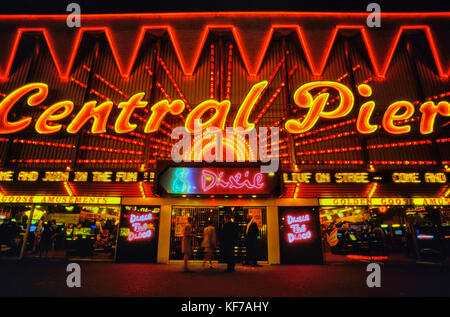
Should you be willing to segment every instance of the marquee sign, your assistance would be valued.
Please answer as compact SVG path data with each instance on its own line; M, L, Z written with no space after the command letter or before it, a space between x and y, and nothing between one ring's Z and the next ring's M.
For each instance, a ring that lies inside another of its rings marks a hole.
M293 98L296 105L307 110L306 116L302 119L292 118L287 120L284 125L287 132L294 134L298 134L306 132L312 129L320 119L336 119L343 118L349 114L354 106L355 97L348 87L338 82L330 81L315 81L303 85L295 91ZM375 108L375 102L368 100L360 106L359 112L356 123L356 129L362 134L370 134L378 130L379 123L386 132L397 135L411 133L411 126L403 121L410 119L415 113L415 108L412 102L403 100L393 102L387 109L380 123L372 122L372 114ZM42 105L45 101L49 92L48 84L42 83L30 83L15 90L6 96L0 103L0 134L7 135L19 132L30 126L33 120L30 116L26 116L12 122L8 121L10 110L23 98L27 97L27 105L31 107ZM70 134L76 134L92 119L91 134L107 133L107 121L114 106L113 101L107 100L98 105L96 100L86 102L66 127L65 131ZM212 126L224 129L227 116L231 106L231 100L218 101L213 99L209 99L198 104L188 115L185 122L185 129L192 134L195 120L200 119L209 109L216 113L201 126L202 130ZM42 112L33 127L37 133L47 135L57 133L63 129L63 125L57 122L69 117L73 113L74 103L68 99L51 105ZM184 101L180 99L173 100L163 99L152 106L150 115L144 127L144 133L152 133L157 132L164 118L168 115L180 115L185 109L186 105ZM133 95L128 100L118 104L117 108L121 110L114 123L114 131L119 134L124 134L132 132L137 128L137 124L130 123L130 119L136 108L146 108L148 103L142 100L146 93L142 92ZM435 121L438 116L450 117L450 103L446 101L436 102L431 100L423 103L419 108L421 115L419 130L421 134L429 134L434 132ZM257 101L267 86L269 81L262 81L253 86L242 103L235 117L233 128L242 128L246 130L254 127L255 123L249 123L248 119ZM366 84L358 85L358 92L362 97L370 99L372 88ZM338 93L336 104L331 111L326 105L330 103L328 90L332 90ZM314 95L312 91L322 87L322 92Z
M419 206L438 205L442 205L446 206L450 205L450 198L439 197L437 198L426 198L422 197L412 198L393 197L391 198L319 198L319 204L325 206L382 206L386 205L393 206L418 205Z
M356 184L361 183L361 184L373 182L403 184L446 184L450 176L450 173L444 172L403 171L386 172L306 172L297 172L283 173L283 182L286 184L299 184L303 183L322 184Z
M97 183L133 183L141 181L146 182L154 182L155 174L154 172L122 171L57 171L15 170L4 170L0 172L0 182L15 182L13 181L22 182L61 182L68 181L78 183L90 182Z
M0 197L0 203L9 203L7 204L16 203L21 203L54 204L85 204L116 205L121 203L121 197L99 197L77 196L37 196L19 195L13 196L5 195Z
M160 176L160 183L163 189L169 194L188 194L211 195L223 195L234 194L238 195L253 194L271 194L277 183L277 177L273 174L261 173L259 168L201 168L179 167L170 167Z

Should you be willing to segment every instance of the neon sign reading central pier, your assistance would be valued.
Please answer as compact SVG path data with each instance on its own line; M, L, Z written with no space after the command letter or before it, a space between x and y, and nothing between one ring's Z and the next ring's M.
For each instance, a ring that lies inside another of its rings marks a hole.
M332 81L315 81L303 85L296 90L293 96L294 101L297 106L308 110L304 118L286 120L284 126L287 132L294 134L304 133L312 129L321 118L328 119L336 119L346 117L353 108L355 98L351 90L341 83ZM74 104L71 100L63 100L48 106L36 120L35 129L39 134L51 134L60 132L63 128L62 124L57 122L74 115L74 117L65 129L68 134L76 134L92 119L91 133L97 134L106 132L108 119L114 106L113 102L108 100L99 104L95 101L89 101L84 104L77 114L73 114ZM42 105L48 96L49 90L47 84L38 82L25 85L8 94L0 103L0 134L10 134L20 132L29 126L33 120L31 116L25 116L13 122L8 121L12 108L23 98L28 95L27 105L31 107ZM192 133L194 129L194 122L210 110L214 111L214 115L201 125L202 129L213 127L224 129L226 120L231 106L231 100L220 101L209 99L198 104L188 115L185 122L185 129ZM401 100L391 104L384 113L381 124L385 131L391 134L405 134L411 132L411 126L405 122L415 114L415 108L412 102ZM158 131L161 124L167 114L178 116L184 111L186 106L183 100L178 99L171 101L164 99L151 106L151 114L144 127L144 133L152 133ZM146 93L142 92L133 95L126 101L119 103L117 107L121 110L114 124L115 132L121 134L130 133L136 129L137 125L129 121L137 108L146 108L148 103L143 99ZM420 126L420 134L427 134L433 133L436 119L438 115L446 117L450 117L450 102L442 100L436 103L430 100L423 103L418 109L421 113ZM251 129L256 125L247 121L255 105L268 85L268 81L262 81L253 86L243 101L235 117L233 128ZM373 133L379 129L379 125L372 122L372 114L375 109L375 101L367 100L360 107L356 123L357 130L363 134ZM358 93L364 98L370 99L373 90L366 84L362 84L357 87ZM329 100L331 90L338 92L335 102ZM310 92L322 87L321 93L314 95ZM327 104L335 104L334 109L329 111Z

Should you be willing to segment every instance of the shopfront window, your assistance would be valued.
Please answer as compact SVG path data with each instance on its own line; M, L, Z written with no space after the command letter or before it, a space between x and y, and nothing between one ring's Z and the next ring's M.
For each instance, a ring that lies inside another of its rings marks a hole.
M322 207L320 210L320 218L326 261L330 262L337 261L347 261L364 259L374 257L379 257L379 259L396 258L404 258L407 254L407 227L404 208L384 206L373 207L363 206L338 206L334 207Z
M443 207L437 206L339 206L333 207L320 207L320 217L326 262L368 259L377 257L381 260L404 261L414 261L418 260L433 261L440 261L450 253L450 231L448 211Z
M0 205L0 257L19 257L24 239L32 205Z
M203 238L203 230L207 224L211 221L216 230L217 242L216 249L212 260L222 261L222 256L220 246L220 231L224 222L224 214L229 213L234 221L238 224L239 230L239 236L237 244L235 247L235 256L237 263L246 259L246 248L245 237L248 220L247 219L247 214L251 213L259 227L259 234L257 242L257 257L259 261L267 261L268 257L267 252L267 228L266 211L265 207L223 207L219 206L211 207L192 207L174 206L172 212L170 250L169 260L183 260L183 255L181 250L182 240L182 230L187 221L187 217L192 217L193 221L192 225L195 236L193 240L193 253L191 259L196 260L202 260L204 256L204 251L201 245Z
M435 262L443 261L448 255L450 250L448 247L449 236L448 213L443 207L435 206L416 206L418 207L408 209L406 213L410 235L408 237L409 242L408 253L419 260Z
M26 256L33 257L79 258L102 259L114 259L117 240L117 234L120 212L120 206L84 205L35 205L27 241Z

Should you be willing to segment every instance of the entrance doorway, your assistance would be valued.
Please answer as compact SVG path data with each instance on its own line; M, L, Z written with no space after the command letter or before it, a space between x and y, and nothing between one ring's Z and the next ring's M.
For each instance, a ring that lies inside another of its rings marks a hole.
M232 220L238 224L239 232L239 236L237 244L235 248L235 257L236 263L242 262L246 257L246 249L245 238L247 223L247 213L253 214L258 223L259 233L257 249L258 257L258 261L268 261L267 240L267 216L265 207L252 207L204 206L195 207L185 206L172 206L170 249L169 260L183 260L183 255L181 250L182 240L182 229L187 221L187 217L193 217L192 227L195 236L193 239L193 252L191 260L202 260L204 256L204 252L201 244L203 237L203 230L207 225L210 220L216 229L217 239L216 249L213 256L213 260L223 261L220 245L220 239L221 229L224 223L224 215L228 213L231 215Z

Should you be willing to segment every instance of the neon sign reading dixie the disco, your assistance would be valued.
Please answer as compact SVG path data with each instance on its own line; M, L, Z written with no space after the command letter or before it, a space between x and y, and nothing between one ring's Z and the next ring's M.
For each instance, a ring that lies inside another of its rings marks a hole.
M291 231L287 235L287 239L289 243L297 242L306 240L310 240L312 238L312 234L307 225L309 224L310 218L309 214L304 214L306 215L294 216L290 215L286 216L286 221Z
M142 215L131 213L129 220L131 226L130 231L127 238L128 241L141 240L150 238L152 236L152 232L149 226L148 222L153 220L153 216L151 213L145 214L140 214Z
M25 116L15 121L9 121L11 110L20 100L28 95L27 106L34 107L40 105L46 108L38 117L34 126L36 131L41 134L51 134L60 132L64 127L58 121L74 116L65 129L67 133L76 134L92 119L91 133L96 134L105 133L107 128L107 122L114 105L112 101L105 101L99 104L95 101L87 101L77 113L73 115L74 103L69 100L60 101L50 105L43 105L49 93L49 87L44 83L30 83L19 88L8 94L0 103L0 134L10 134L19 132L30 126L33 120L31 116ZM293 96L294 101L297 106L308 110L304 118L294 119L288 119L284 126L289 133L296 134L307 132L314 127L319 119L336 119L346 117L353 108L355 98L351 90L343 84L332 81L315 81L303 85L296 90ZM201 129L212 127L224 129L227 116L231 106L231 100L220 101L209 99L198 104L187 116L185 123L185 129L190 133L194 132L194 122L210 111L214 111L213 116L202 124ZM392 134L404 134L411 132L411 126L405 122L415 114L415 108L412 102L402 100L392 103L384 113L381 124L385 131ZM146 108L148 103L143 100L145 93L141 92L130 97L128 101L120 102L117 106L120 112L115 121L114 132L121 134L130 133L136 129L137 125L129 121L137 108ZM179 115L184 111L186 106L183 100L178 99L171 101L164 99L151 106L151 114L145 124L144 133L153 133L157 131L166 115ZM253 86L243 101L234 119L233 128L252 129L256 124L247 122L255 105L268 85L268 81L262 81ZM450 103L446 101L435 102L430 100L420 105L419 109L421 113L420 126L420 133L427 134L434 132L434 123L438 115L450 117ZM356 129L363 134L369 134L378 130L380 126L372 121L372 114L375 109L375 101L368 100L361 105L356 122ZM362 84L357 87L358 93L364 98L368 98L373 94L370 85ZM338 95L335 99L335 106L326 106L334 103L329 100L329 90L337 91ZM319 88L323 89L317 94L311 93ZM335 108L329 111L326 107Z

